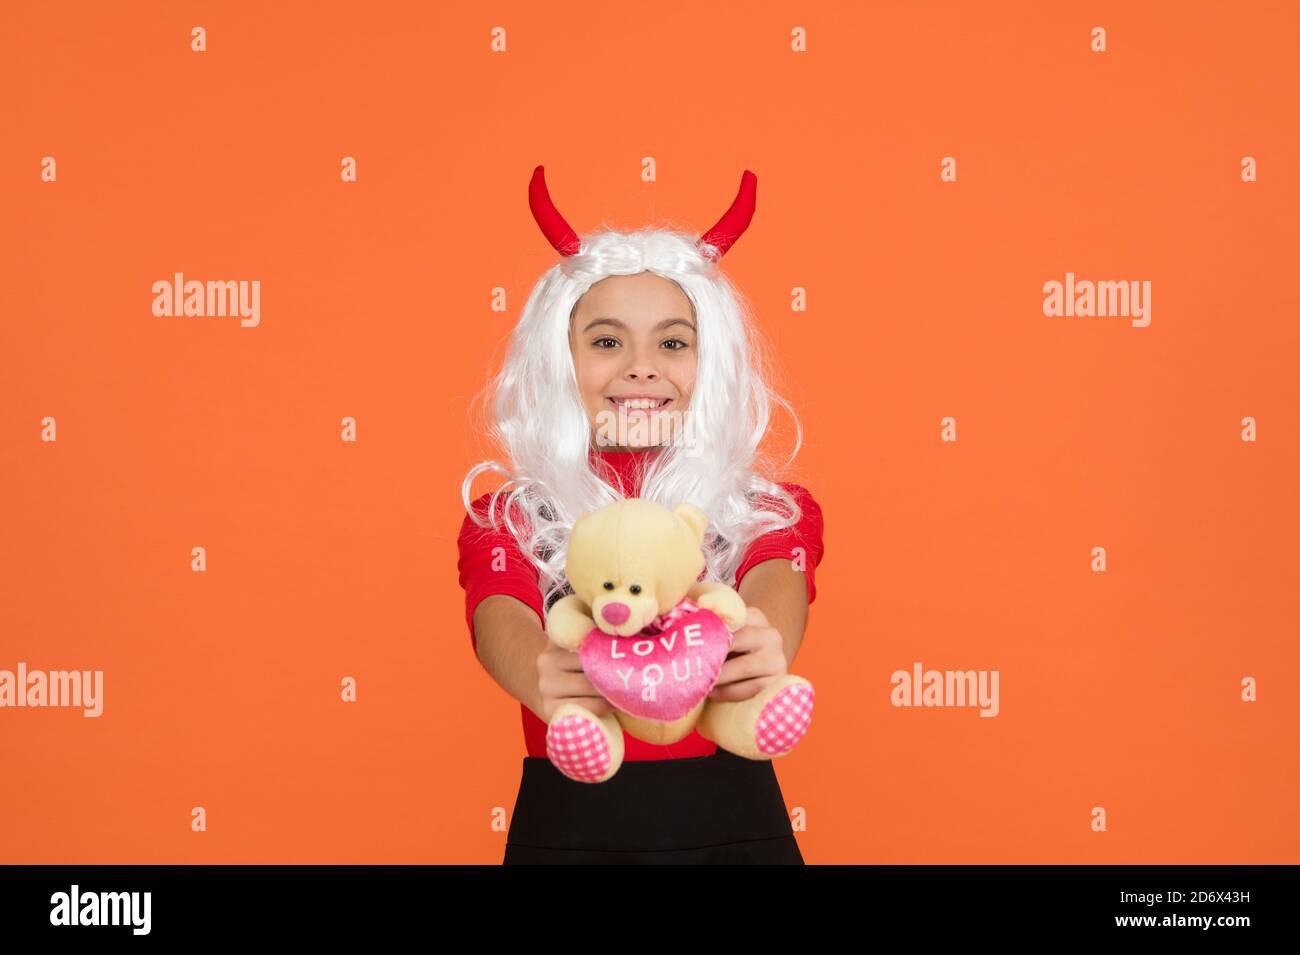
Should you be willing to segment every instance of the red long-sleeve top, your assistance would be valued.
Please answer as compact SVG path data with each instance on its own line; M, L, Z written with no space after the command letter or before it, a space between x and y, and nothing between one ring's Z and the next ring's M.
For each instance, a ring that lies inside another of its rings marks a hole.
M505 529L481 528L466 515L459 536L459 581L466 594L466 615L473 651L478 654L473 615L480 601L497 593L513 596L534 610L544 628L545 612L537 569L523 554L513 536ZM781 483L801 504L802 517L794 526L760 536L749 545L736 572L736 588L750 568L767 559L791 559L795 546L804 548L804 571L810 605L815 598L814 571L824 555L822 510L807 489L797 484ZM658 448L620 452L593 448L589 457L593 469L611 478L630 497L639 493L640 474L647 455L658 453ZM653 745L624 734L625 761L700 757L715 754L717 745L694 732L682 740L669 746ZM526 706L520 706L527 755L545 758L547 725ZM486 520L491 494L484 494L472 503L477 515Z

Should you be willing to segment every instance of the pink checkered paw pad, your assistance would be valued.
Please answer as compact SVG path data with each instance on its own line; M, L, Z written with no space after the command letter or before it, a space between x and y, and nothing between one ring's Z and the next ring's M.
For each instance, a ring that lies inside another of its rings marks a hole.
M771 755L779 755L789 752L807 732L811 719L814 701L813 687L803 684L792 684L774 697L763 709L757 721L755 733L757 747L761 752Z
M607 739L600 725L589 719L575 715L566 715L549 726L547 734L547 754L552 763L566 776L577 781L594 782L602 778L609 769L611 758Z

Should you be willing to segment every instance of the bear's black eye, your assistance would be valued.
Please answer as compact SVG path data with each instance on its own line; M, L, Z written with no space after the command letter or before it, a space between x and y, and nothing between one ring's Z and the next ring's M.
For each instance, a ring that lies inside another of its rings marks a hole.
M640 585L633 584L629 588L630 592L635 595L640 593L642 589Z
M605 590L614 590L614 583L607 581L603 585Z

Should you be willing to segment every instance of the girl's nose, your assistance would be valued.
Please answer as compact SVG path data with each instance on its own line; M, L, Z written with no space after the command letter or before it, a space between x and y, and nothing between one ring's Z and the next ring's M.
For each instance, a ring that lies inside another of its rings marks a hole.
M625 622L630 617L630 609L627 605L620 602L614 602L605 604L601 612L603 618L609 623L616 626Z
M628 355L629 362L625 369L627 377L634 379L656 380L658 376L653 352L639 351Z

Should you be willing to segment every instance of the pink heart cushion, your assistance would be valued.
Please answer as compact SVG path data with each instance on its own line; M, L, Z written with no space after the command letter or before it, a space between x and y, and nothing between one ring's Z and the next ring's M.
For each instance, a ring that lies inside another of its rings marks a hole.
M578 652L581 665L592 684L615 707L636 717L667 723L685 716L706 697L715 684L730 647L732 633L715 613L685 601L634 636L612 636L595 627L587 634ZM656 623L665 629L655 632Z

